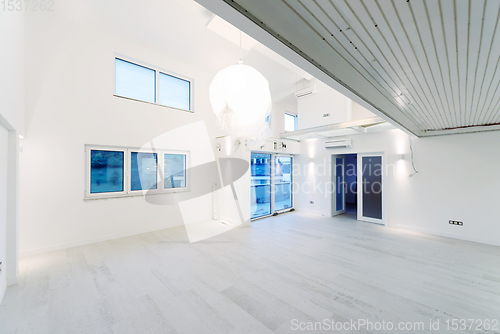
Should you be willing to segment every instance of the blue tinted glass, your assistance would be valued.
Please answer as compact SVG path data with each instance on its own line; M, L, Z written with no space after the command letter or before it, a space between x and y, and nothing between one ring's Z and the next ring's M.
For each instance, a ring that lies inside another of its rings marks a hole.
M370 156L362 158L362 179L363 185L362 194L363 198L362 203L362 212L364 217L379 219L382 219L382 156Z
M292 157L276 157L275 160L275 205L274 210L278 211L290 208L292 207L292 175L291 171L292 165Z
M339 211L344 210L344 181L343 168L344 162L342 158L336 158L336 207L336 211Z
M157 189L157 153L147 153L131 152L131 190L142 190Z
M251 156L251 218L254 218L269 215L271 214L271 154L262 154L252 153Z
M91 150L91 178L90 193L122 192L124 189L123 182L124 152L111 151Z
M164 189L177 188L182 188L186 187L186 155L182 154L164 154Z
M159 73L159 104L167 106L186 110L190 110L190 82L185 80L162 73Z
M121 96L127 97L143 101L155 103L156 82L155 75L156 75L154 70L115 58L115 94Z
M296 129L295 122L296 124L296 116L289 114L285 114L285 131L295 131Z

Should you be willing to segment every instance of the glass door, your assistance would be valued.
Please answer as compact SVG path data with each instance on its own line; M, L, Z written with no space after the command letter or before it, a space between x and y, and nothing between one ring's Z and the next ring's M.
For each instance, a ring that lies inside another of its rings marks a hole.
M384 154L358 154L358 184L360 185L358 193L358 202L361 204L358 207L358 220L370 222L385 225L383 203L384 161Z
M274 212L276 212L292 208L293 207L292 188L292 157L288 156L275 156L274 181Z
M269 215L271 214L271 195L271 168L272 154L251 153L251 219Z
M345 180L345 157L342 155L332 155L332 176L333 180L332 184L334 188L332 194L332 216L333 216L345 213L345 189L346 185Z

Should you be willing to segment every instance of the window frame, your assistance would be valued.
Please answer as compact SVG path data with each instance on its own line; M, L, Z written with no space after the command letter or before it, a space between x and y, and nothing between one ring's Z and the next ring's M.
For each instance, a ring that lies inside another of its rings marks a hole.
M166 150L161 150L163 164L161 166L162 175L161 176L162 187L163 193L173 193L186 192L190 191L190 187L191 183L190 181L191 167L190 155L188 151ZM180 155L186 155L186 168L185 172L186 182L186 187L178 188L164 188L164 172L163 170L165 162L165 154Z
M84 198L85 200L128 197L152 195L176 193L187 192L191 191L191 152L184 150L160 149L140 148L97 145L85 145L85 175ZM91 181L91 150L124 152L124 182L123 180L124 187L122 192L112 192L90 193ZM131 158L132 152L143 153L153 153L157 154L157 189L145 190L131 190L131 179L132 175L131 168L132 159ZM186 187L180 188L164 188L164 166L165 162L164 155L166 154L185 155L186 159L186 167L185 171L186 181Z
M85 146L85 178L85 198L90 199L100 198L121 197L127 195L127 190L130 186L128 185L127 168L128 163L127 150L123 148L114 146L100 146L95 145L91 146ZM111 192L91 193L91 150L104 151L123 152L124 159L123 166L123 191L119 192Z
M159 172L160 168L160 160L159 153L149 149L148 150L140 149L127 149L128 153L127 153L129 160L129 165L128 163L129 170L129 174L128 179L129 183L129 187L127 190L127 194L133 194L142 195L159 193L161 192L160 185L160 178L161 176ZM146 189L132 190L132 165L131 167L132 159L132 153L149 153L156 154L157 156L156 178L157 182L156 181L157 189Z
M118 98L135 101L158 106L171 109L194 113L194 86L195 82L194 79L166 69L156 66L119 54L115 53L113 57L113 69L114 73L113 88L113 96ZM155 103L132 98L116 94L116 59L117 59L142 67L155 71ZM167 106L159 103L159 89L160 73L176 78L189 82L189 103L190 109L184 109Z
M294 119L294 130L292 131L288 131L285 127L285 132L290 132L297 131L298 129L298 115L289 112L285 112L284 115L284 124L286 124L286 116L292 116Z

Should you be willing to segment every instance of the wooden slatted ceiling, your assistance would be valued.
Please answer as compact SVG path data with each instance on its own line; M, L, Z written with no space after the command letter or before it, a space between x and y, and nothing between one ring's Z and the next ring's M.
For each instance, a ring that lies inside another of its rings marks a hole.
M500 1L496 0L291 0L260 0L260 9L265 2L280 7L280 12L290 23L297 24L305 33L315 37L315 42L328 46L332 55L339 56L355 69L359 75L389 100L423 133L439 130L500 123L500 35L499 28ZM236 0L242 7L249 6L249 0ZM260 17L254 5L253 16Z

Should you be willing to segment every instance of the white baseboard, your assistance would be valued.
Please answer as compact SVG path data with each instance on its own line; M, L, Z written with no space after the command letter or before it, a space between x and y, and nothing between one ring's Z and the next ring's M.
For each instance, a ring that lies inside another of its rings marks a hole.
M474 242L491 245L496 246L500 246L500 240L489 239L485 238L480 238L473 236L469 236L465 237L461 235L453 233L449 233L430 229L421 228L410 226L397 224L394 228L404 230L420 233L443 237L451 238L456 239L463 241Z
M323 214L323 213L319 211L303 209L299 208L295 208L296 213L297 212L310 214L319 216L328 217Z
M183 226L183 224L179 224L174 226L160 227L151 228L147 229L142 229L111 235L109 235L97 238L93 238L82 240L61 244L56 245L37 248L24 250L20 250L19 257L24 257L36 255L49 252L62 250L66 249L90 244L100 242L122 238L136 235L141 234L152 232L175 227Z

